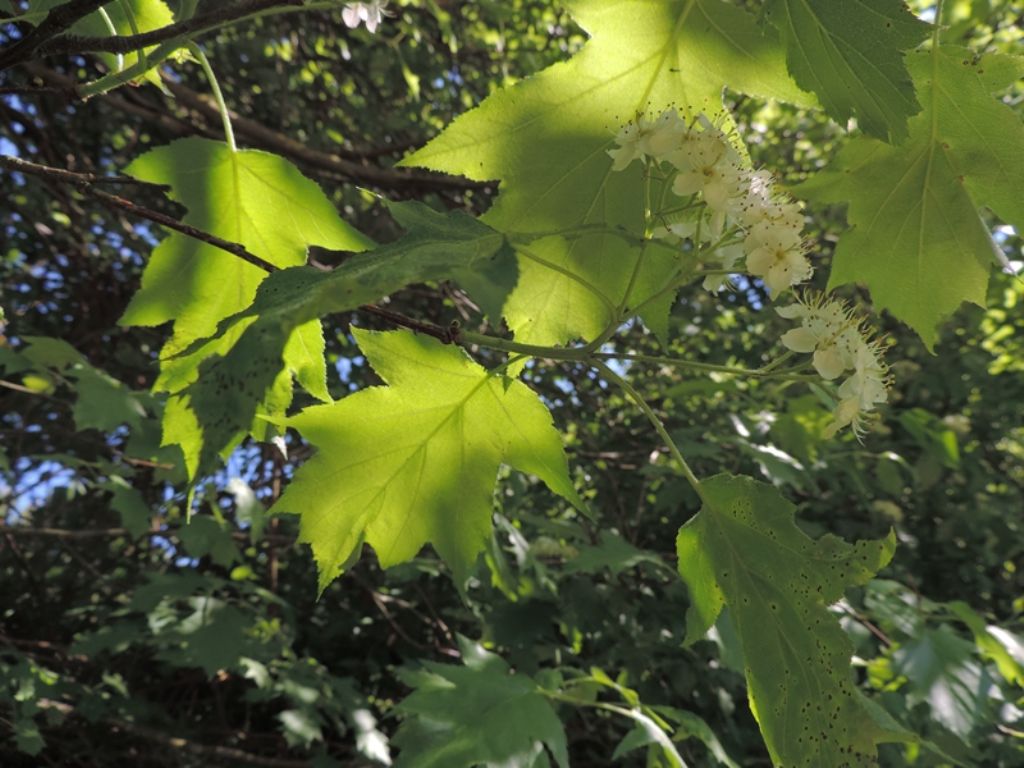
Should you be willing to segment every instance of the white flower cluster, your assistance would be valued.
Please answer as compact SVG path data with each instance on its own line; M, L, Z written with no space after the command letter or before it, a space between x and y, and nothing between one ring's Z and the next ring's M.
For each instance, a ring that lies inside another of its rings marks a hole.
M390 15L386 10L387 0L373 0L369 2L347 3L342 11L343 20L347 28L355 28L364 22L369 33L375 33L384 16Z
M834 380L847 371L853 372L838 388L840 400L831 423L826 431L826 437L830 437L846 426L850 426L859 439L865 430L867 416L879 404L887 401L889 380L888 367L882 359L881 343L873 340L865 322L855 316L848 306L838 300L816 295L810 298L776 310L783 318L801 320L801 326L785 333L780 341L789 349L801 353L813 353L813 366L825 380Z
M774 297L811 277L812 269L802 234L804 219L798 204L778 191L770 173L749 168L721 128L701 114L689 125L675 110L667 110L653 120L641 116L621 129L616 136L617 147L608 151L615 171L623 171L636 160L647 162L652 175L662 174L675 196L684 199L681 216L678 201L670 203L666 212L654 211L657 223L650 236L674 244L690 238L698 247L710 242L723 271L730 271L745 258L746 273L761 278ZM782 336L783 345L794 352L813 353L813 367L828 382L850 372L838 388L839 402L825 436L829 437L850 425L859 440L875 407L888 399L889 370L882 358L882 344L873 340L867 325L840 301L817 295L777 310L782 317L801 320L801 325ZM715 273L707 277L703 285L714 292L722 287L726 277ZM701 201L706 211L694 216L685 212Z
M748 168L723 131L702 114L691 124L687 124L675 110L667 110L653 121L641 116L621 129L616 138L618 147L607 152L613 158L613 170L622 171L635 160L651 159L659 167L666 163L671 170L672 192L683 199L699 195L710 214L707 236L719 238L728 225L743 234L741 251L746 257L746 272L762 279L774 296L809 278L812 271L802 236L803 217L798 206L777 191L769 173ZM693 230L684 224L660 227L654 235L691 236ZM724 247L718 255L725 269L731 269L741 255ZM705 282L706 287L715 290L723 284L724 279Z

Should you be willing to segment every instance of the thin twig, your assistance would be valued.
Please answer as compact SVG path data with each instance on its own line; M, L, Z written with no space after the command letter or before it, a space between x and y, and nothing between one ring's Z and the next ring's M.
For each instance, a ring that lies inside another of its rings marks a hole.
M332 152L317 150L280 132L270 129L256 121L229 110L229 114L236 134L250 145L280 154L290 159L309 173L331 179L342 179L387 189L397 189L406 194L412 188L460 191L491 189L495 183L477 181L433 171L409 168L386 168L364 162L371 156L346 151ZM175 135L197 134L207 136L217 136L211 127L219 127L221 118L213 100L165 77L163 83L179 103L207 120L209 125L187 123L172 116L169 110L160 111L134 103L115 93L101 93L104 103L157 124ZM74 79L35 63L23 67L27 73L51 85L70 101L80 98ZM140 98L132 93L133 100Z
M69 183L103 201L225 251L269 273L278 271L278 267L253 254L240 244L228 241L179 221L169 216L137 204L124 198L93 188L99 182L146 183L129 177L108 177L51 167L9 156L0 155L0 166L16 171ZM458 334L455 330L415 319L372 304L359 306L362 311L379 316L395 324L435 338L446 344L454 343Z
M664 442L684 477L704 504L708 505L708 499L699 480L682 454L662 421L638 391L624 378L620 376L600 360L595 360L593 364L607 380L619 386L634 402L643 412Z
M56 94L64 96L69 96L69 91L64 88L56 86L6 86L0 88L0 95L7 95L12 94L19 95L42 94Z
M167 189L169 185L150 182L124 175L108 176L93 173L74 171L35 163L11 156L0 155L0 165L4 165L10 169L35 175L44 175L65 182L78 185L85 184L91 185L108 184L133 184L157 188L162 190Z
M105 538L130 537L131 533L124 527L83 529L65 529L19 525L0 525L0 534L5 536L51 538L61 541L69 541ZM283 534L268 534L261 536L259 540L278 545L296 543L296 538ZM176 530L147 530L144 536L176 537ZM249 541L251 537L247 531L233 531L229 533L234 540Z
M38 654L45 653L68 658L77 661L85 661L88 657L81 655L71 655L67 646L56 643L46 640L35 640L16 638L2 634L0 634L0 645L7 645L12 647L29 649Z
M250 252L240 244L225 240L209 233L186 224L166 215L140 205L121 197L92 188L86 188L87 192L101 200L140 217L154 222L192 238L201 241L232 254L251 265L269 273L277 271L278 267Z
M893 644L891 639L876 625L848 604L840 604L840 608L869 631L873 635L885 646L889 647Z
M74 35L66 35L40 46L39 55L64 54L74 54L92 52L128 53L180 37L193 36L274 7L301 7L305 0L243 0L173 24L143 33L124 36L89 37Z
M77 21L105 4L108 0L72 0L52 9L44 19L30 32L17 42L0 51L0 72L32 58L38 49L42 47L50 40L73 25Z
M0 380L0 387L14 391L35 396L38 396L50 399L57 399L43 391L39 391L16 383L5 380Z
M343 154L320 151L277 131L268 128L261 123L229 110L229 115L236 133L252 145L287 156L308 170L335 175L382 187L392 188L399 187L407 189L410 185L441 189L463 190L493 188L493 182L482 182L435 172L404 168L384 168L347 159ZM164 76L163 83L179 102L198 113L212 124L220 123L221 118L218 108L212 99Z
M396 312L374 305L362 305L358 309L383 318L397 325L409 328L415 331L432 337L446 344L456 343L456 333L452 328L439 326L432 323L416 320Z
M98 177L93 174L85 174L39 164L9 156L0 156L0 166L14 171L57 180L74 185L83 191L111 205L223 250L268 273L277 271L278 267L253 254L240 244L225 240L159 212L140 205L124 198L93 188L99 178L105 179L110 177Z

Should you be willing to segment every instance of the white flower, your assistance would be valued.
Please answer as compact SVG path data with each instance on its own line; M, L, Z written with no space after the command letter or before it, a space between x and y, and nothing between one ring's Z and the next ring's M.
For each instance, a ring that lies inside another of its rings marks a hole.
M359 2L346 4L342 12L343 21L348 28L355 28L364 22L369 32L374 33L385 15L389 15L386 10L387 0L371 0L371 2Z
M613 171L622 171L635 160L650 157L660 162L671 152L677 148L680 141L687 131L686 124L675 110L665 110L653 123L640 114L635 121L623 127L616 136L617 148L608 150L608 155L613 158Z
M839 387L839 395L843 398L857 398L861 411L872 411L876 405L887 401L888 368L880 358L878 346L862 339L857 349L854 373Z
M712 229L716 234L721 232L731 200L740 196L749 188L748 173L743 167L742 161L721 130L717 128L702 114L698 118L703 130L690 130L683 134L679 148L668 156L668 161L677 168L678 173L673 182L673 193L685 197L699 193L712 213Z
M673 192L683 198L700 192L706 204L712 211L726 213L726 207L730 199L742 192L743 173L741 169L727 162L716 161L705 163L689 170L681 171L673 181Z
M688 132L688 127L677 111L673 109L664 111L653 123L648 124L647 129L641 139L641 150L648 156L660 162L672 152L677 149L682 138Z
M744 249L747 253L746 267L749 273L762 278L773 295L777 295L788 288L809 278L813 270L805 254L805 249L800 231L780 223L765 221L754 225L750 230L744 242Z
M704 241L727 243L701 261L713 259L725 270L732 270L746 254L746 269L749 274L761 278L774 296L809 278L813 269L807 257L802 234L804 219L799 205L778 191L770 172L751 170L724 131L701 113L689 126L675 110L666 110L653 121L641 115L620 129L616 137L617 146L607 152L613 160L613 170L621 171L638 159L650 158L659 164L665 161L675 168L670 187L676 196L699 199L696 205L688 205L680 209L689 221L667 225L664 216L658 215L660 222L653 235L657 239L681 238L691 239L697 221L707 212L706 226L701 229ZM713 292L721 289L727 281L727 275L708 275L704 282L705 288ZM741 248L734 247L736 233L744 237ZM727 220L731 228L725 238Z
M620 129L615 139L619 146L614 149L607 150L607 154L613 159L612 171L622 171L636 159L640 159L644 156L641 144L644 118L640 117L637 122L628 123Z
M798 232L802 231L804 220L799 205L776 192L774 181L770 172L759 170L748 175L749 186L747 193L742 199L734 201L729 213L748 229L764 223L770 223L776 226L793 229Z
M793 351L803 353L814 352L813 363L815 368L825 380L834 380L846 370L854 366L857 347L861 340L858 324L847 307L838 301L817 297L810 303L799 303L776 309L779 315L789 319L799 317L803 320L801 326L784 334L781 340L784 345Z
M777 193L772 176L769 172L761 170L747 174L748 189L745 196L730 202L729 214L746 229L744 248L748 255L747 266L750 273L763 279L774 295L810 277L812 267L806 258L802 235L804 219L798 204Z
M887 402L888 368L880 358L880 351L877 346L862 339L856 354L855 371L839 388L838 393L841 398L833 417L833 422L825 429L825 438L831 437L846 426L850 425L859 440L865 429L866 415L875 409L876 405Z
M833 421L826 430L826 437L830 437L846 426L851 426L858 438L863 434L866 415L887 400L888 368L882 360L880 344L871 340L864 325L844 303L820 296L775 310L784 318L801 318L801 326L785 333L781 339L783 344L792 351L804 353L813 352L813 366L824 379L833 380L851 368L854 372L839 386L838 393L840 400L833 417Z

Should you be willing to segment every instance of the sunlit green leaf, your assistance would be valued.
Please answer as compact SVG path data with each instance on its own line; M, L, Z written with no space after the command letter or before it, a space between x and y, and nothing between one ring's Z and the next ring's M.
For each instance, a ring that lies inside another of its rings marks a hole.
M311 544L319 568L321 590L357 555L364 540L373 546L383 567L410 560L429 541L454 571L457 581L465 578L490 535L493 489L499 464L504 463L540 477L553 491L580 505L569 476L560 438L543 403L523 384L492 375L468 358L462 350L404 331L382 333L354 330L357 342L373 368L390 386L365 389L332 405L310 407L286 421L320 450L299 472L273 510L301 513L301 539Z
M910 139L898 148L865 137L851 141L828 169L796 189L816 201L849 202L848 217L851 227L838 241L829 285L859 282L866 284L876 305L889 311L912 327L930 347L937 341L937 325L966 301L984 306L989 273L998 260L998 250L977 209L985 205L1006 222L1024 229L1024 196L1020 196L1020 180L1024 175L1024 125L1010 108L992 95L1016 81L1024 71L1024 59L993 54L977 57L962 47L943 46L933 51L917 52L906 57L924 110L909 122Z
M807 97L789 80L779 42L761 33L752 15L719 0L641 0L625 3L602 0L582 0L571 5L574 17L593 37L576 57L490 96L479 107L452 122L440 136L402 162L483 180L500 179L500 195L484 220L501 231L540 233L593 224L615 225L635 234L644 232L641 169L637 165L613 176L608 152L620 127L641 112L657 113L671 106L691 112L720 112L723 86L749 94L801 102ZM589 234L582 236L544 238L520 258L520 280L504 311L519 340L540 344L561 343L576 337L593 338L608 324L610 313L593 288L614 303L620 302L641 252L611 234ZM646 249L630 303L635 306L661 288L678 264L675 257L662 248ZM663 326L670 297L643 313L645 321L657 328Z
M220 322L214 337L196 342L177 357L164 362L164 386L176 396L169 401L165 423L165 441L181 443L193 473L236 444L250 428L255 414L282 414L290 402L291 384L285 368L294 370L297 379L315 396L329 401L323 378L323 343L317 318L372 302L411 283L429 279L457 278L499 314L504 295L515 281L515 262L503 236L462 212L440 214L417 202L390 205L397 220L409 230L405 237L367 253L355 255L333 271L325 272L307 266L282 270L266 277L250 306Z
M170 185L170 195L188 209L184 223L239 244L279 268L304 264L309 245L360 251L370 242L343 221L318 186L281 157L258 151L232 152L225 144L191 137L151 151L132 163L127 172L145 180ZM155 325L174 320L174 335L163 351L164 358L172 356L197 339L213 334L221 320L249 306L266 272L204 242L173 232L154 252L144 273L142 285L121 320L128 325ZM306 327L292 326L285 336L283 358L272 353L261 358L271 384L248 393L216 440L203 440L194 414L177 401L169 404L164 419L164 442L182 444L191 477L248 428L259 405L271 414L284 412L291 400L291 374L317 398L328 400L322 335L317 320L309 318ZM197 379L199 359L166 361L155 387L175 393ZM205 350L205 356L225 353L242 329L237 329L234 338L222 338Z
M188 209L183 222L244 247L266 261L280 268L304 264L310 244L341 250L362 250L371 242L344 222L319 187L283 158L262 151L246 150L234 152L224 143L190 137L152 150L138 158L126 169L128 173L146 181L170 186L170 196ZM179 350L194 340L213 334L220 320L249 306L266 273L236 256L198 240L173 232L158 246L144 272L142 285L121 320L127 325L157 325L174 320L175 335L170 352Z

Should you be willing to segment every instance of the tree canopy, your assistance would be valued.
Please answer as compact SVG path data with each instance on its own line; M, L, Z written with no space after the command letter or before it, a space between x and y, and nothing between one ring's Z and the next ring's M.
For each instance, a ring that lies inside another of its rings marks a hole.
M1019 5L1008 0L569 0L565 3L431 0L7 0L0 4L0 756L3 766L396 766L400 768L627 766L1014 766L1024 761L1024 263L1024 33Z

